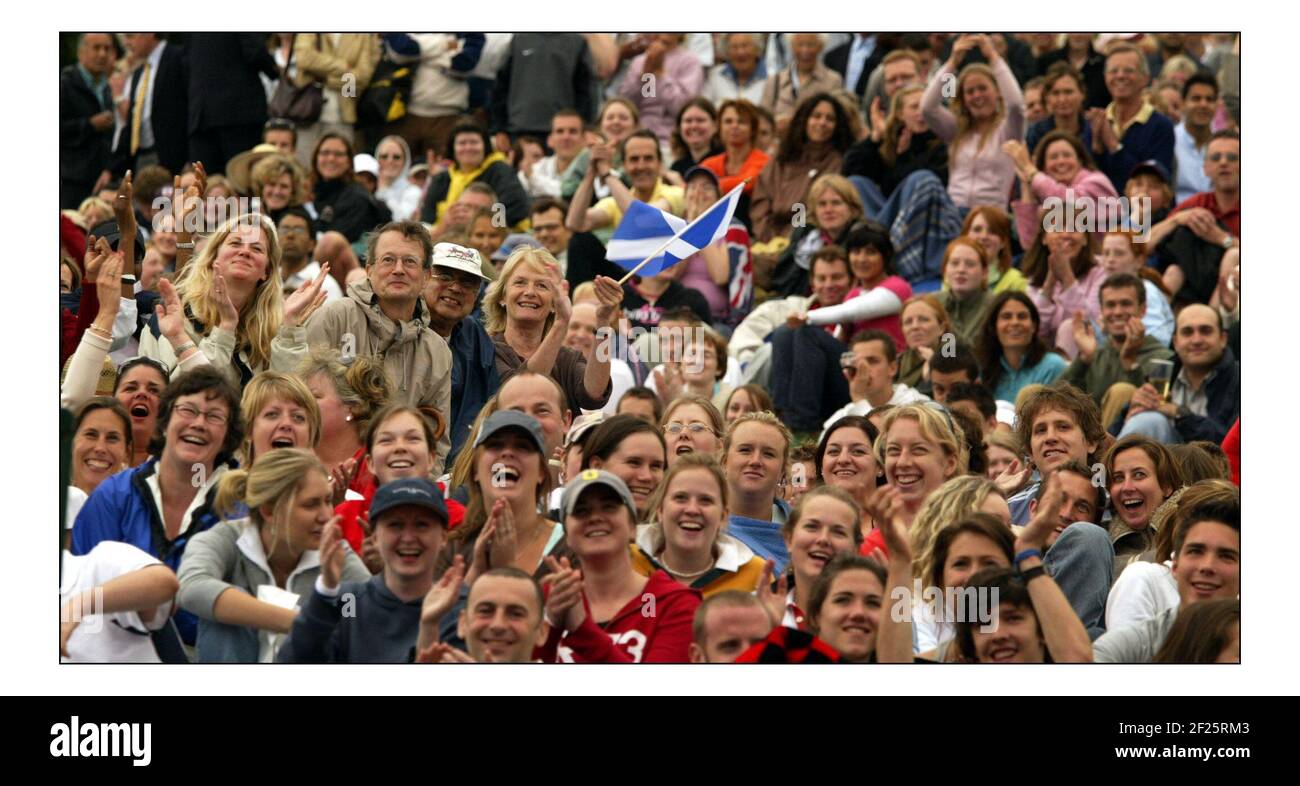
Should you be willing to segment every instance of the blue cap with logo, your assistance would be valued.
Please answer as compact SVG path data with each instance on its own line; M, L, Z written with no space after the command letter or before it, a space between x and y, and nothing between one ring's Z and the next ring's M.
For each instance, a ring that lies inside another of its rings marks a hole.
M390 482L379 487L372 500L369 513L369 521L373 524L386 512L394 508L411 505L424 508L436 514L441 520L444 527L448 524L449 515L442 494L436 484L425 478L402 478Z

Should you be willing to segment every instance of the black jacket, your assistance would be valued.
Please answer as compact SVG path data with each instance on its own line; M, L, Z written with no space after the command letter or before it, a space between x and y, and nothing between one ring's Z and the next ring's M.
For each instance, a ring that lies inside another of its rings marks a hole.
M91 117L105 110L100 101L82 78L76 63L61 69L59 86L59 114L60 126L59 149L59 176L62 181L94 181L108 165L113 128L111 124L105 131L96 131L89 121Z
M1181 289L1173 294L1174 304L1179 306L1189 303L1208 304L1219 281L1219 270L1226 250L1221 246L1202 240L1189 228L1184 226L1175 228L1155 249L1157 267L1162 274L1172 264L1178 264L1185 276L1185 281Z
M1175 419L1175 428L1185 441L1207 440L1217 444L1222 443L1232 425L1240 416L1241 404L1240 393L1241 377L1239 364L1230 348L1226 348L1223 356L1215 368L1214 377L1206 383L1207 416L1189 415ZM1182 369L1180 361L1175 357L1174 379Z
M1081 73L1085 82L1087 94L1084 108L1098 107L1105 108L1110 102L1111 98L1104 79L1104 57L1090 46L1087 59ZM1068 46L1042 55L1037 60L1038 75L1045 75L1050 67L1057 62L1068 61Z
M474 182L483 182L492 188L505 208L507 225L514 226L528 217L529 199L514 169L502 161L497 161L489 166ZM429 186L421 213L421 221L432 224L437 222L437 204L446 199L450 183L450 174L445 171L435 176Z
M845 154L842 172L844 176L858 175L866 177L875 182L887 200L902 180L917 170L932 170L946 186L948 176L948 152L945 144L930 130L923 134L914 136L907 150L896 159L892 168L886 164L880 152L879 144L867 138L855 143Z
M844 85L845 89L861 98L864 94L870 75L883 59L896 45L898 34L878 33L875 50L867 57L856 85ZM825 54L823 61L826 67L838 73L842 79L846 79L849 55L853 41L849 41L836 47Z
M267 117L267 98L259 73L265 74L272 79L279 79L279 69L267 46L267 35L259 33L206 33L190 36L186 45L189 64L188 97L188 133L193 134L214 128L265 123Z
M164 47L157 71L150 76L150 89L153 97L150 117L156 151L161 165L176 174L187 163L188 141L188 112L189 66L185 49L168 41L158 45ZM142 64L131 73L125 90L128 98L127 122L112 152L110 168L115 177L121 177L129 167L137 169L130 153L130 122L135 110L135 96L144 68Z
M357 242L364 233L392 220L391 212L387 206L370 195L360 184L336 180L322 182L316 186L312 204L317 213L316 228L318 232L337 231L344 235L351 244Z
M497 75L490 108L492 133L507 132L513 135L528 133L540 135L542 142L549 132L553 115L561 109L576 109L588 123L595 119L594 72L586 40L577 33L516 33L512 38L508 54Z
M594 234L584 232L572 234L567 247L566 258L566 279L570 286L570 291L575 290L581 283L594 280L596 276L602 275L612 278L616 281L622 278L626 271L606 258L606 248Z

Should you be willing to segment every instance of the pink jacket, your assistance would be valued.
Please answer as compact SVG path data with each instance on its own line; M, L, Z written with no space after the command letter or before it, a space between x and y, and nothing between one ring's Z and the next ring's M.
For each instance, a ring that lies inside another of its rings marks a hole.
M654 82L643 80L645 54L638 55L631 62L619 91L621 96L630 100L638 107L641 117L641 125L654 132L662 144L668 144L678 112L690 99L700 93L705 77L704 70L697 56L686 46L678 45L665 55L662 72Z
M1081 168L1069 185L1062 184L1040 171L1030 184L1036 201L1032 203L1017 201L1013 204L1017 231L1022 247L1028 249L1039 231L1038 212L1045 200L1051 198L1068 201L1071 197L1076 200L1083 198L1096 199L1104 197L1117 198L1117 194L1108 176L1101 172Z
M999 58L992 68L1005 109L1004 121L980 149L978 134L970 135L953 150L952 144L957 128L957 119L942 102L945 84L956 77L942 67L931 79L922 98L923 115L931 130L950 146L951 152L947 193L957 207L970 207L987 204L1005 206L1009 198L1011 186L1016 176L1015 164L1001 151L1002 144L1010 139L1023 140L1025 132L1025 108L1023 96L1015 77L1003 59Z
M1040 333L1052 347L1057 341L1060 327L1071 322L1075 311L1083 311L1095 325L1100 320L1099 292L1106 275L1103 266L1094 264L1086 274L1069 287L1062 289L1058 282L1049 293L1031 284L1027 288L1027 293L1033 300L1040 314L1041 320Z

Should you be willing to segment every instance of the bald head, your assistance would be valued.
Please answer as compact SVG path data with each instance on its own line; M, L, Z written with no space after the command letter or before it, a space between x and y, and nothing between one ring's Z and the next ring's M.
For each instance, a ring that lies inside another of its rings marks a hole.
M80 64L93 75L98 76L106 75L111 69L115 53L111 36L105 33L87 33L82 35L78 45L78 59Z
M1193 304L1182 309L1177 316L1173 343L1173 347L1184 367L1195 372L1206 372L1220 362L1227 344L1227 334L1216 311L1208 306L1201 304Z

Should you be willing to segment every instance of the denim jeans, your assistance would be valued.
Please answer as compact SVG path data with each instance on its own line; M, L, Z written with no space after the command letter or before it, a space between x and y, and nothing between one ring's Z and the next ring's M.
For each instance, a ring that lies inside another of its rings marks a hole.
M1103 527L1087 522L1076 522L1066 527L1044 556L1044 563L1093 640L1105 632L1104 617L1107 598L1113 581L1114 553L1108 532Z
M825 420L850 400L848 384L841 371L839 358L848 348L818 326L805 326L797 329L781 326L772 333L772 367L770 379L774 405L784 421L794 431L820 431Z
M1181 444L1183 440L1170 418L1158 412L1152 411L1145 411L1133 416L1124 425L1120 433L1119 438L1134 434L1144 435L1164 444Z

